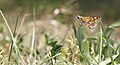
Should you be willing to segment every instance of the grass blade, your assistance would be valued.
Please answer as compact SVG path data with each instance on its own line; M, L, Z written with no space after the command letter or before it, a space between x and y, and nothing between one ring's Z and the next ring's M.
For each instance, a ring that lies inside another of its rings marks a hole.
M15 27L13 28L15 28L13 34L14 38L15 37L15 33L17 28L18 18L19 14L18 12L17 18L15 23ZM8 61L10 61L10 59L13 47L13 40L12 43L10 47L9 56Z
M105 65L111 62L111 59L109 58L99 63L99 65ZM117 54L112 56L113 60L117 58L119 55L119 53L117 53Z
M78 43L81 53L85 51L84 50L83 45L84 47L83 42L84 36L82 30L82 26L80 26L76 32L76 36Z
M100 43L99 47L100 45L99 57L99 62L101 62L102 50L102 46L103 38L102 40L103 35L102 37L103 33L103 30L101 25L100 27Z

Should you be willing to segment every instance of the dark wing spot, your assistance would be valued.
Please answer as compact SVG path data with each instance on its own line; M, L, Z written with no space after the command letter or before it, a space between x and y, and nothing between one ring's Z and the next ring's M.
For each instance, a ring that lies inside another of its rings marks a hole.
M97 20L99 17L93 17L93 21Z

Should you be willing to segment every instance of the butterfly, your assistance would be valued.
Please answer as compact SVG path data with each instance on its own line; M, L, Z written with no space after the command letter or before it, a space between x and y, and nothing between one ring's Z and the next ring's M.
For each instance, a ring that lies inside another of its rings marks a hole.
M79 16L78 14L77 18L82 26L86 26L92 31L94 31L94 28L97 26L98 22L101 22L101 17L93 16L87 16L89 17L83 16Z

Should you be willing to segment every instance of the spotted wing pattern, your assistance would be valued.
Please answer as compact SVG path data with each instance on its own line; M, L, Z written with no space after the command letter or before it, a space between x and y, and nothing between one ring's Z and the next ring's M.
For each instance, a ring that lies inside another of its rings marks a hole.
M86 26L92 31L93 31L93 29L97 26L98 22L102 21L101 20L101 18L96 16L82 17L84 16L77 16L77 19L80 21L81 25Z

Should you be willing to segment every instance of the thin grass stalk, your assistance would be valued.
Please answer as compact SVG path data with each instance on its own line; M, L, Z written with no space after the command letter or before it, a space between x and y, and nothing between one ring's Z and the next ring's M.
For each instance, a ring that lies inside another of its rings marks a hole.
M28 15L24 15L24 17L22 18L20 26L17 33L16 37L17 39L19 35L22 28L23 24L25 20Z
M24 17L23 17L19 28L16 36L15 37L15 44L17 40L21 30L24 22L26 18L28 15L24 15ZM23 59L20 55L19 49L18 51L17 48L18 50L18 47L14 49L18 52L14 52L19 55L15 57L18 57L19 56L22 61L24 65L26 65L25 61Z
M36 18L36 12L34 7L33 9L33 18L34 22L33 20L33 25L35 29L36 32L35 24ZM35 57L35 59L37 54L36 53L36 47L37 45L35 43L35 36L34 39L34 45Z
M16 36L15 37L15 44L17 40L21 30L24 22L26 18L27 15L25 15L22 19L21 23ZM15 53L19 55L15 57L18 57L19 56L22 61L24 65L26 65L25 62L20 55L20 53L18 49L17 51L18 48L19 47L15 48L16 52Z
M47 61L52 59L62 54L60 53L57 54L53 56L51 56L43 61L40 65L42 65Z
M100 24L100 46L99 57L99 62L101 62L102 50L102 43L103 41L102 37L103 31L102 30L102 26Z
M0 10L0 13L1 13L3 19L3 18L6 25L7 25L9 31L13 41L13 44L15 46L15 52L17 52L17 50L16 50L16 39L14 37L10 27L8 24L7 20L6 19L5 17L1 10ZM10 59L8 59L8 62ZM9 54L10 55L10 54ZM10 56L9 56L10 57Z
M3 18L5 23L7 26L11 36L13 41L15 40L12 32L9 25L8 24L6 19L4 15L0 9L0 12L2 16L2 18Z
M31 50L30 55L30 59L32 59L32 56L34 48L35 38L35 27L33 25L33 29L32 38Z
M18 12L17 18L15 22L15 25L13 35L15 38L15 33L17 28L18 18L19 14ZM13 47L13 41L12 39L12 43L10 47L9 56L8 61L10 61L10 59Z
M34 24L35 20L35 9L33 9L33 20L34 18L33 25L33 29L32 33L33 31L32 36L32 41L30 53L30 60L30 64L32 64L32 60L31 59L32 59L32 55L34 51L35 41L35 22ZM35 56L36 56L36 55L35 54Z
M13 41L13 45L15 48L16 55L18 55L21 59L21 57L18 50L17 51L18 48L16 44L17 38L16 36L14 39L14 36L11 30L10 26L9 26L7 21L1 10L0 11L0 12L2 16L2 17L4 20L4 21L7 26L11 36ZM25 64L23 60L22 60L24 64Z
M113 49L108 40L107 38L106 41L108 48L109 56L111 60L112 65L115 65L114 62L112 55L112 51L114 51L110 49L112 48Z
M2 17L4 20L5 24L6 24L11 36L13 41L15 41L15 39L12 32L10 27L9 24L8 24L6 19L4 15L0 9L0 12L2 16ZM9 57L8 61L10 61L10 55L9 53ZM11 53L11 52L10 51L10 53Z
M17 40L21 30L24 22L27 16L30 16L28 15L24 15L24 17L22 18L20 26L16 35L15 38ZM17 53L18 54L24 65L26 65L26 64L22 57L21 56L19 51L15 53ZM15 50L19 48L18 47L16 48L15 49Z

